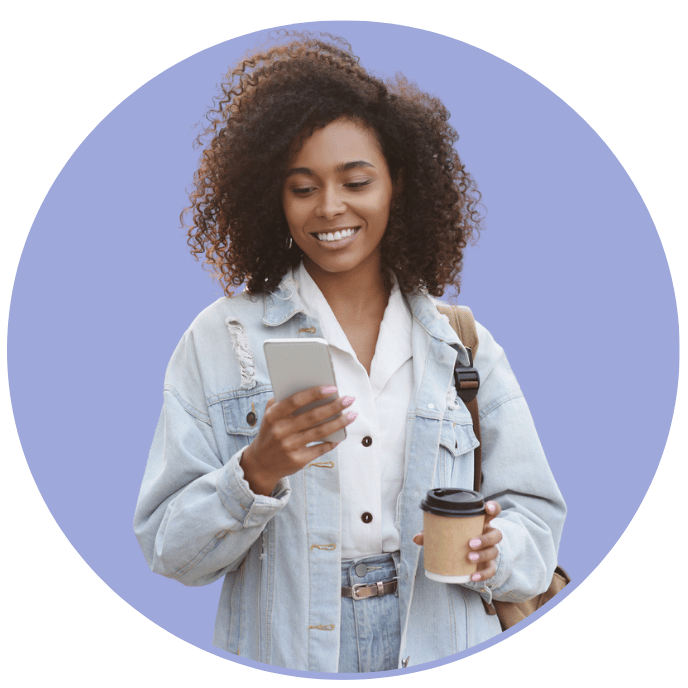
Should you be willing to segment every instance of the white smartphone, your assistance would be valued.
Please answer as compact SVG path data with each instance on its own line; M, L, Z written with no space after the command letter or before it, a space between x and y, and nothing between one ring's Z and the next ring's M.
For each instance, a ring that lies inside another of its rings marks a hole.
M317 386L337 386L327 341L321 338L285 338L283 339L266 339L263 346L275 399L280 401L296 393ZM305 405L295 415L299 414L332 401L337 395L333 394ZM342 442L347 436L343 428L325 437L322 441ZM337 418L338 414L322 422Z

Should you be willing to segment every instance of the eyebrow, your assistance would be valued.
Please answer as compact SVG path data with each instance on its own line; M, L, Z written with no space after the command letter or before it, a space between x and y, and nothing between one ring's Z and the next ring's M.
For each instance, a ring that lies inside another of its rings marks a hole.
M338 172L345 172L359 167L372 168L376 167L368 161L360 160L353 161L342 163L336 166L335 171ZM302 174L310 176L316 176L312 169L305 167L298 168L292 168L287 172L286 177L297 174Z

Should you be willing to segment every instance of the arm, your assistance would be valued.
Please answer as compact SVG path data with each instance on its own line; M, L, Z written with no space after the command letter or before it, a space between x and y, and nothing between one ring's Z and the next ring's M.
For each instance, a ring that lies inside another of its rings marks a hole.
M145 471L134 518L134 529L148 563L153 571L178 580L187 585L202 585L212 582L226 573L237 568L270 519L287 503L290 491L286 479L277 484L270 497L251 492L239 462L243 451L235 452L223 466L210 422L200 413L193 414L187 409L191 407L169 383L164 394L164 404Z
M339 413L354 399L337 397L329 403L297 416L291 416L295 410L323 396L321 387L299 393L278 403L268 401L257 435L251 444L230 455L228 447L233 445L222 422L213 427L203 384L205 370L198 360L233 360L217 356L216 350L200 357L193 332L188 331L177 348L167 369L163 408L150 453L135 513L134 528L151 570L189 585L206 584L237 568L269 522L287 503L290 491L287 477L332 448L329 442L306 446L353 422L353 418ZM238 388L240 372L236 370L234 383ZM233 371L227 370L223 376L231 380ZM213 331L204 333L206 341L212 337ZM322 422L333 416L339 416L328 422ZM242 436L239 445L248 439Z
M494 562L496 572L488 579L465 585L482 593L490 602L492 596L505 601L520 601L534 596L547 589L557 562L557 554L566 512L566 508L548 464L536 432L530 412L503 351L484 328L479 327L480 345L476 364L481 366L481 389L479 397L483 454L483 478L482 491L486 498L497 502L502 511L488 524L501 533L502 539L497 545L498 554Z

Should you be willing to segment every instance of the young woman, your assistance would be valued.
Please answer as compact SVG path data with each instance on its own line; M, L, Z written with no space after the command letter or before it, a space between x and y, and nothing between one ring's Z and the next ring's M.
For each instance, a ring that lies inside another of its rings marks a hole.
M486 614L481 598L520 601L547 589L555 564L566 509L541 448L526 403L503 352L484 327L478 326L483 471L488 517L483 536L471 541L470 561L478 561L478 573L464 585L440 583L424 577L420 502L429 488L473 485L473 451L478 444L467 408L457 396L452 375L457 356L467 366L468 354L433 299L457 284L466 242L479 231L478 192L452 144L458 139L443 105L401 78L389 84L367 73L344 42L303 36L247 57L225 80L195 181L189 242L195 254L204 253L228 293L200 314L179 343L167 370L163 408L145 473L135 517L135 531L152 570L188 585L203 585L225 576L213 643L233 653L272 665L321 672L379 671L420 664L458 652L500 633L498 618ZM294 411L336 390L317 387L275 403L263 352L265 338L322 337L328 341L338 386L332 402L297 416ZM339 444L320 440L344 427L348 438ZM230 288L244 283L245 290L233 296Z

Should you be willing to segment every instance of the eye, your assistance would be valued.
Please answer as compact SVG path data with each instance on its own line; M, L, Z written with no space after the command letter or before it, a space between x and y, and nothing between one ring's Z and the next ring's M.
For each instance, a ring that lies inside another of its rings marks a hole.
M290 190L293 195L300 196L304 196L310 193L316 189L313 187L292 187Z
M360 189L367 186L371 184L371 180L365 180L363 181L358 181L346 183L345 187L353 190Z

